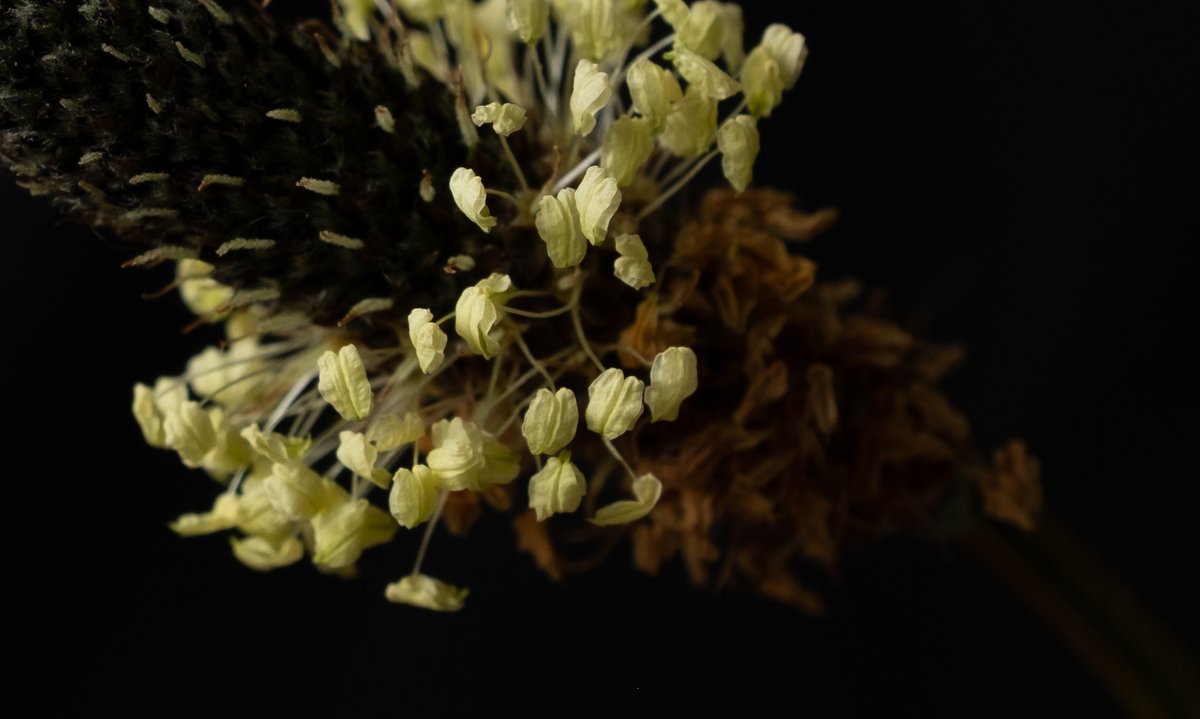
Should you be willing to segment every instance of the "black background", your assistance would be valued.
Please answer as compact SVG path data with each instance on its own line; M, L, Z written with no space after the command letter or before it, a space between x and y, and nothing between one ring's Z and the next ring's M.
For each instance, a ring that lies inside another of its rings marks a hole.
M129 412L130 386L179 369L204 340L174 331L189 320L175 297L148 304L137 297L164 280L117 269L132 252L71 224L6 181L1 189L7 411L8 597L18 600L5 629L21 683L47 706L156 710L172 714L220 710L433 712L520 709L535 713L640 713L664 698L678 709L725 701L774 713L946 716L1115 716L1121 711L1095 680L1004 587L954 547L898 539L848 557L830 585L831 616L815 620L749 595L710 596L689 588L678 566L656 579L633 573L621 549L602 569L555 586L544 580L495 516L465 541L437 536L428 571L473 588L467 609L457 616L426 613L386 604L381 586L406 571L416 537L367 555L356 582L323 577L304 564L262 577L234 562L222 537L179 540L165 526L177 514L208 506L213 488L170 455L146 448ZM924 320L933 338L966 342L971 357L948 384L952 398L969 413L982 448L1022 435L1044 462L1047 506L1105 558L1185 646L1199 647L1196 505L1196 365L1192 254L1197 240L1197 95L1196 10L1070 9L809 3L777 8L750 2L748 26L753 37L773 18L806 33L812 53L803 77L764 131L757 181L795 191L804 207L838 206L844 217L834 231L806 249L826 279L851 275L890 288L897 307Z

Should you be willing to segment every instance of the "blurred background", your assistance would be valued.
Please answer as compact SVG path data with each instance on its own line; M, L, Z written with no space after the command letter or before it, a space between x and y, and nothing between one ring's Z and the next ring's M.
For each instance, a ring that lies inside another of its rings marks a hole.
M389 605L381 586L406 571L417 537L366 554L358 581L319 576L306 562L263 577L233 561L223 536L181 541L165 525L178 514L209 506L213 487L170 455L146 448L129 411L132 384L173 372L215 335L176 331L191 320L177 299L139 300L168 279L117 267L134 252L91 230L67 224L47 202L29 197L8 179L0 182L10 415L11 553L17 560L8 590L22 606L6 627L6 645L33 636L18 656L45 707L148 708L184 715L213 709L349 713L369 709L454 713L488 708L562 714L642 713L662 699L677 709L725 700L773 714L940 716L1119 716L1134 710L1115 675L1099 673L1062 640L1062 611L1053 629L986 563L956 542L901 537L847 555L836 575L821 579L830 613L816 619L747 594L710 595L691 588L677 565L655 579L632 571L623 546L595 572L551 584L515 546L505 517L489 516L466 541L438 534L427 564L430 573L472 587L467 609L449 617ZM1196 481L1195 265L1200 68L1193 38L1200 16L1194 5L1156 13L993 6L864 8L845 3L747 4L748 45L771 20L785 22L808 37L811 55L800 82L763 130L756 183L790 190L805 209L833 206L842 210L837 228L804 249L824 280L852 276L889 291L899 315L918 321L930 339L965 343L969 359L946 385L985 451L1022 436L1042 462L1048 522L1068 529L1047 541L1061 548L1077 539L1111 571L1161 629L1159 657L1200 647ZM1100 581L1080 587L1071 607L1131 603L1123 591ZM1086 621L1149 638L1155 630L1135 613ZM1150 684L1163 677L1153 660L1132 660ZM1168 702L1164 715L1187 715L1186 704Z

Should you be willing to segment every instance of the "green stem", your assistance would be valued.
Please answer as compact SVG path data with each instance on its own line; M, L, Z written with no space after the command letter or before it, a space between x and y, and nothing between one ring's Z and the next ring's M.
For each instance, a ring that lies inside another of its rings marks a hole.
M1024 535L989 525L969 536L966 545L975 557L994 571L1106 687L1132 715L1142 717L1200 716L1200 673L1194 661L1113 574L1073 533L1049 518L1044 517L1036 534Z

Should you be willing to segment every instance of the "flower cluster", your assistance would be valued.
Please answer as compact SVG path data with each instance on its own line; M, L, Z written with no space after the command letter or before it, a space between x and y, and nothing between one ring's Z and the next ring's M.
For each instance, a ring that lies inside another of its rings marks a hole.
M635 522L652 512L664 489L655 474L636 471L618 444L641 424L676 421L700 383L697 355L680 344L643 357L589 312L589 297L606 303L612 280L632 308L679 262L669 243L643 222L719 155L726 179L740 193L750 184L759 147L758 120L769 116L801 72L806 53L803 36L774 24L747 53L738 5L711 1L551 0L339 0L337 17L348 43L375 43L411 82L440 82L455 95L462 142L481 154L497 146L501 162L459 167L444 187L422 184L424 201L445 190L479 233L531 237L539 259L511 258L511 264L549 265L517 276L537 279L518 288L511 272L493 271L462 290L453 307L409 306L406 296L364 298L341 323L368 322L373 313L394 308L407 312L407 325L358 334L272 311L266 297L222 285L209 275L211 267L190 257L178 262L178 284L185 303L205 321L225 323L227 340L192 359L183 375L135 387L133 411L149 445L176 451L186 467L200 468L227 487L208 512L182 516L171 526L183 536L234 530L233 552L247 566L266 571L310 557L322 571L349 573L364 550L391 540L400 527L426 531L412 572L385 590L391 601L444 611L462 608L466 592L420 572L434 528L454 493L490 494L528 472L527 504L539 521L579 510L589 489L588 469L614 462L628 478L627 493L590 512L589 522L599 526ZM378 107L372 120L384 134L395 130L392 108ZM471 272L478 258L461 254L447 264L446 273ZM323 240L352 253L363 243L332 234ZM341 191L315 178L297 187L318 194ZM641 371L615 366L615 357L633 354ZM387 512L370 499L376 488L387 494Z

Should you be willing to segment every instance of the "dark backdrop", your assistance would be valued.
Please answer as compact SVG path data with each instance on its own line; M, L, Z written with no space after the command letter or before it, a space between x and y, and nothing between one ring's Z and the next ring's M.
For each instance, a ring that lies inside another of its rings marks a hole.
M830 616L816 620L747 595L710 596L689 588L677 566L658 579L635 574L620 551L601 569L554 586L541 577L501 521L486 521L466 542L438 536L428 570L469 584L472 600L459 616L423 613L386 604L381 585L406 570L411 545L369 552L361 581L321 577L305 563L264 577L234 562L222 537L179 541L165 527L173 516L208 505L212 488L169 455L146 448L128 410L131 385L179 369L202 340L175 332L188 319L175 298L149 303L137 299L156 280L117 269L130 253L90 230L70 225L5 181L2 202L8 456L9 596L19 600L6 629L22 684L48 704L197 713L203 708L313 711L329 703L340 710L431 711L524 709L539 713L640 713L655 699L693 707L721 699L778 713L948 716L1113 715L1121 711L1095 680L1002 585L955 547L898 539L848 557L830 586ZM844 217L835 230L807 249L826 279L852 275L891 289L897 308L924 321L932 338L966 342L970 361L949 383L952 397L971 417L981 447L1022 435L1044 462L1047 506L1105 558L1185 646L1200 645L1193 580L1199 560L1193 494L1196 398L1192 248L1197 240L1197 55L1191 46L1200 18L1196 11L1059 10L994 7L871 7L827 2L747 11L752 34L776 18L807 34L812 54L801 81L763 131L758 182L792 189L805 207L838 206Z

